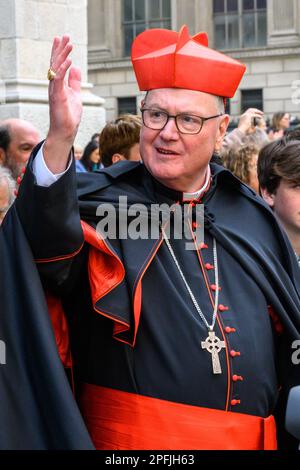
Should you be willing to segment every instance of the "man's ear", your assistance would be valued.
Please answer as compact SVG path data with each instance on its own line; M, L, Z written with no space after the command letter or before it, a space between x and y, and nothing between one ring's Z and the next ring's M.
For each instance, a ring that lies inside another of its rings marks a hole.
M229 115L226 114L220 118L219 126L216 139L215 146L215 152L219 152L221 150L224 138L229 124L229 119L230 121Z
M126 160L124 156L122 154L116 153L114 155L113 153L112 159L112 163L114 164L122 160Z
M267 203L270 207L273 207L275 202L275 194L273 193L269 193L267 189L265 188L260 188L261 194L263 198Z
M6 153L4 149L2 148L0 148L0 165L5 165L6 161Z

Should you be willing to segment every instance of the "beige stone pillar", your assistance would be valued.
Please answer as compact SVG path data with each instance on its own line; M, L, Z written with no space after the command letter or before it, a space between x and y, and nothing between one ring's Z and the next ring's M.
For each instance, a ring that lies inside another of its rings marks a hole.
M212 11L212 2L205 0L171 0L172 22L172 29L176 30L178 31L183 24L187 24L191 35L192 35L201 31L204 31L208 34L210 46L213 42L213 34Z
M116 25L121 25L122 5L122 0L88 0L88 45L89 63L92 64L100 62L103 60L122 56L122 31L120 27L116 27Z
M195 0L195 28L196 32L203 31L207 33L209 41L209 47L213 47L214 42L213 19L212 21L213 15L213 2L205 0Z
M174 25L174 29L178 31L183 24L186 24L189 28L190 33L192 36L195 32L195 0L177 0L171 4L172 11L172 15L176 20L177 25Z
M281 46L291 46L300 44L300 11L299 0L268 0L268 45Z
M49 125L48 108L48 82L46 78L53 38L56 35L69 34L74 45L74 50L72 54L73 63L81 68L83 81L82 90L82 95L84 106L83 118L79 130L77 142L82 145L86 144L92 134L100 129L105 121L104 100L92 93L92 85L87 82L87 0L81 0L10 0L0 0L0 120L10 117L18 117L29 120L40 130L41 136L45 137Z

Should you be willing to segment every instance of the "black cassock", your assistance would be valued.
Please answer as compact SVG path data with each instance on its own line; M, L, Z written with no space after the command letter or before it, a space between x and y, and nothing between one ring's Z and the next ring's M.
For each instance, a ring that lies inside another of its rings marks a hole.
M124 162L98 173L75 175L73 168L49 188L38 187L35 183L30 160L15 206L5 220L2 237L14 235L16 241L6 245L4 256L18 245L24 231L36 261L44 288L60 298L68 321L77 392L84 418L97 448L145 448L145 442L157 442L139 435L146 422L160 443L168 435L169 448L197 448L195 443L177 435L177 426L185 430L186 413L195 414L201 409L225 412L210 419L223 423L227 416L244 418L276 416L279 441L284 442L282 417L289 387L300 383L300 367L292 362L292 343L299 338L300 327L299 270L294 254L271 212L257 195L220 166L211 163L212 183L201 202L205 205L205 243L198 251L185 249L185 240L171 239L171 244L180 266L208 322L212 321L215 275L213 255L213 237L217 243L220 289L218 317L213 331L226 346L218 353L222 374L213 374L212 355L201 346L209 334L195 307L167 246L161 239L108 239L104 242L97 237L95 228L100 219L96 214L98 205L111 202L119 215L119 196L126 196L128 205L141 203L148 208L153 204L183 205L182 194L164 187L153 179L142 164ZM16 252L24 271L28 262L33 273L29 280L23 272L15 272L17 265L6 265L1 293L7 301L6 280L13 299L14 310L22 309L22 315L16 317L19 348L16 352L21 369L15 375L8 360L6 379L12 392L0 392L10 405L7 412L0 414L9 437L3 436L4 448L6 440L11 447L22 448L18 441L27 430L26 447L35 446L35 420L29 429L23 426L13 436L13 428L22 416L24 405L18 391L18 381L27 388L33 379L31 369L44 371L38 385L41 394L53 382L65 390L68 386L62 377L63 371L56 353L42 293L27 244L26 253ZM67 401L71 417L78 412L69 390L67 397L59 390L51 390L53 402L35 404L33 415L41 415L52 406L55 419L46 416L38 432L47 434L40 447L60 448L50 434L52 429L67 435L70 423L75 436L85 431L80 420L73 424L62 418ZM25 275L26 301L22 306L15 299L20 295L11 287L15 280L7 275L8 270L22 283ZM12 312L4 309L1 320L4 324L0 338L7 341L7 351L12 340L5 329ZM234 434L227 430L223 448L234 448ZM62 448L76 448L76 439L70 443L66 438ZM29 318L34 320L27 329L26 316L31 303L32 307ZM213 428L207 432L212 441L218 430ZM51 350L45 349L44 338L51 343ZM74 196L78 177L78 199ZM101 396L105 410L101 410Z

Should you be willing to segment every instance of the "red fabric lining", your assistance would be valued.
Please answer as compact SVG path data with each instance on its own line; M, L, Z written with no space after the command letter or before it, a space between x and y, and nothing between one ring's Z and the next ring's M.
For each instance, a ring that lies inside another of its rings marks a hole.
M54 332L57 347L60 358L65 368L72 368L72 359L70 347L69 338L68 327L63 308L60 299L47 292L46 294L46 298L49 314L52 324Z
M94 309L100 314L111 319L114 323L114 331L113 336L120 341L118 335L130 329L130 324L114 316L99 310L96 305L98 301L121 283L125 276L125 269L121 261L118 257L108 246L103 239L100 238L95 229L85 222L81 220L85 241L90 244L89 260L88 265L89 278Z
M94 309L100 314L114 321L114 331L113 335L115 339L130 345L134 346L140 318L142 297L142 286L141 281L147 269L155 255L162 241L162 240L156 245L153 252L140 271L137 277L137 281L135 285L133 297L134 325L133 337L131 341L127 341L118 335L129 330L130 326L129 324L117 318L112 314L110 315L100 310L96 306L97 302L115 288L123 281L125 274L125 269L122 262L118 257L107 245L104 240L99 237L95 229L86 223L81 221L85 240L91 245L89 257L89 275Z

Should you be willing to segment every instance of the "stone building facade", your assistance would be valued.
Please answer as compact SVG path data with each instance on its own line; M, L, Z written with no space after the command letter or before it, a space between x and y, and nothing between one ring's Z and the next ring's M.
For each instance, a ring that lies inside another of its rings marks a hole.
M119 112L130 111L135 112L139 107L141 96L136 85L130 61L128 43L134 34L148 27L170 27L178 31L183 23L188 24L191 34L202 30L208 33L210 45L242 61L247 67L247 72L236 94L229 104L231 115L235 118L245 109L250 106L261 107L269 118L275 111L284 111L300 118L300 0L294 0L88 0L88 65L89 81L94 84L94 92L105 99L105 107L108 119L114 119Z

